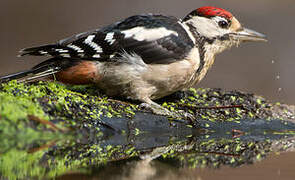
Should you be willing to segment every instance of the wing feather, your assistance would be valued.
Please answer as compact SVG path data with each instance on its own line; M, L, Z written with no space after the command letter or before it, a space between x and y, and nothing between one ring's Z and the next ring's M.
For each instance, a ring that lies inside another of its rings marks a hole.
M135 53L141 57L146 64L159 63L170 63L178 60L184 58L193 46L193 43L186 32L179 23L179 20L175 18L161 15L142 15L132 16L120 22L115 23L104 28L82 33L60 41L56 44L42 46L24 49L21 55L35 55L39 56L44 55L49 55L55 57L64 57L76 59L102 61L107 61L111 59L117 59L124 52L131 53Z

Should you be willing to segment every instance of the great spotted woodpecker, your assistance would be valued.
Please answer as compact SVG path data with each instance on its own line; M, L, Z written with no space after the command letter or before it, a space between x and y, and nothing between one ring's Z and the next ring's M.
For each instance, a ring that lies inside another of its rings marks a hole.
M165 115L172 114L167 110L151 100L166 96L177 91L186 89L196 84L201 81L213 63L216 55L234 45L239 46L240 42L251 41L266 41L265 35L242 27L238 20L229 12L223 9L214 7L201 7L191 12L184 19L178 19L174 17L157 14L148 14L132 16L123 20L102 28L87 32L82 33L59 41L55 44L52 44L30 48L23 49L20 56L28 55L41 56L50 56L51 58L26 71L2 77L0 81L4 82L13 79L17 79L25 81L30 81L46 77L70 84L94 84L108 95L113 96L122 96L134 100L138 100L149 105L155 113Z

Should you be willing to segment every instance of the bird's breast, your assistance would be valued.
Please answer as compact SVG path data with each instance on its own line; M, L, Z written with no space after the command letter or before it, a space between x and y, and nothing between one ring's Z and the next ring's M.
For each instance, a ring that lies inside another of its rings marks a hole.
M148 68L143 75L143 80L154 86L156 90L153 96L158 97L162 97L170 94L177 91L191 87L196 78L195 79L194 75L198 68L200 63L198 49L192 50L187 58L168 64L152 64L148 65Z

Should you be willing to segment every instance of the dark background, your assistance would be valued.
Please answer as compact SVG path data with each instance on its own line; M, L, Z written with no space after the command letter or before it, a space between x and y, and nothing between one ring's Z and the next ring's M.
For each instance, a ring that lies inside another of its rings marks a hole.
M198 86L203 87L218 87L230 90L236 89L261 95L273 101L280 101L291 104L295 104L295 97L294 93L295 87L295 62L294 58L295 50L295 23L294 19L295 11L295 0L261 0L257 1L253 0L242 1L230 0L213 0L209 1L193 0L182 1L178 0L110 0L106 1L100 0L77 1L71 0L53 0L49 1L39 0L1 0L0 3L0 50L1 54L0 67L0 76L22 70L30 67L44 59L37 57L29 57L17 58L18 51L23 48L33 46L54 42L72 35L78 33L101 27L122 19L131 15L150 12L171 15L181 18L192 10L202 6L209 5L224 8L232 12L241 23L247 27L268 35L269 43L247 43L238 48L234 48L219 55L213 67L205 78Z

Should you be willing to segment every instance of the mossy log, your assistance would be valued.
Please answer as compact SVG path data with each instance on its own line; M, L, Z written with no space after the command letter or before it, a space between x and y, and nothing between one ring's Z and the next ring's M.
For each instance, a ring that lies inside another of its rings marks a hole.
M293 137L295 132L295 107L278 103L270 103L262 97L238 91L227 91L207 88L191 89L185 92L179 92L158 101L163 107L178 113L189 113L194 116L195 120L183 118L177 119L155 115L146 109L142 109L138 102L133 102L123 99L110 98L102 94L94 86L68 86L54 82L42 82L27 84L12 81L8 83L0 85L0 173L2 177L14 179L33 177L54 177L65 173L70 170L91 171L91 166L99 167L115 161L134 158L147 159L157 158L164 162L173 160L178 166L200 167L219 167L223 165L237 166L246 163L251 163L261 159L272 151L294 151Z

